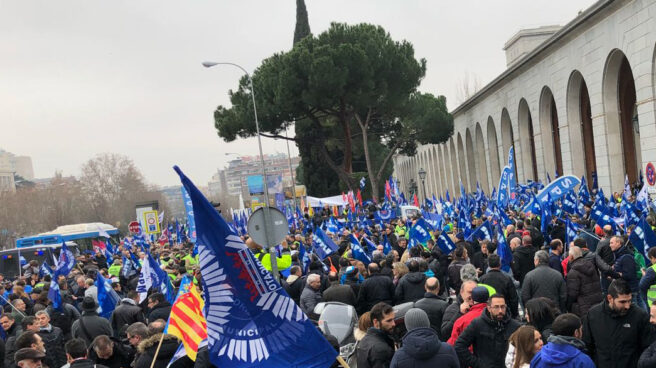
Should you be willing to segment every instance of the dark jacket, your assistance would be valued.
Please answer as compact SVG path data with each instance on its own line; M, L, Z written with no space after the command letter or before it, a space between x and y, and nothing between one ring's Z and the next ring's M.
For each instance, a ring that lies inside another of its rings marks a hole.
M598 254L587 249L582 249L583 258L591 260L597 269L600 274L609 273L611 270L612 263L610 264L604 261L604 259Z
M112 339L113 345L113 354L107 359L102 359L97 356L94 346L92 345L88 347L88 358L92 360L109 368L129 368L134 358L134 351L131 347L125 346L118 341Z
M535 268L534 261L534 257L536 250L533 246L522 246L517 247L513 253L512 268L513 274L516 280L520 281L520 287L523 287L524 279L529 272Z
M349 285L336 283L326 289L323 294L322 301L327 302L338 302L354 306L356 306L356 296L351 286Z
M463 315L460 311L460 305L464 302L458 293L455 301L447 307L444 313L442 322L441 327L441 332L440 336L451 336L453 327L457 319Z
M159 303L153 307L150 311L148 315L148 321L149 323L159 319L166 321L168 321L170 314L172 306L168 301L164 301Z
M553 367L572 368L595 368L593 361L585 352L585 344L580 340L574 337L556 335L551 337L548 342L533 358L530 365L533 368L549 368Z
M431 328L436 332L438 338L443 341L447 339L441 335L441 330L444 314L449 304L444 298L429 292L426 292L423 298L414 303L414 307L421 309L426 312L430 321Z
M567 288L567 309L580 317L585 316L591 307L600 303L603 299L600 282L599 275L594 265L592 260L581 257L573 261L569 261L566 284Z
M448 286L446 281L447 279L447 273L449 264L449 260L448 255L444 254L437 246L433 248L431 255L433 259L429 265L429 269L432 270L436 278L438 278L440 285L440 294L446 294Z
M638 368L651 368L656 367L656 342L653 342L648 348L644 350L640 356L638 363Z
M549 266L553 269L557 271L562 275L564 275L562 264L561 256L554 253L550 253L549 258Z
M637 277L635 259L633 253L628 250L625 246L621 246L618 250L614 252L615 258L614 267L614 271L612 275L613 278L621 278L626 281L632 292L639 292L639 281Z
M390 368L419 368L423 367L428 368L438 367L443 368L460 368L457 356L453 348L448 344L441 342L434 330L430 328L417 328L408 332L403 338L403 345L400 349L396 351L390 365Z
M357 368L388 368L393 357L394 353L394 343L391 337L386 333L379 329L373 327L368 329L366 334L357 347L356 356L357 354Z
M393 303L395 292L395 287L392 279L385 275L381 274L373 274L362 283L359 291L357 304L360 312L365 312L370 310L373 306L379 302L383 302L392 305Z
M610 247L610 237L602 238L597 245L596 252L602 259L605 262L611 266L614 262L614 258L612 249Z
M589 353L599 368L606 368L635 367L642 351L652 343L653 339L648 313L633 304L624 316L619 315L609 307L608 302L605 301L591 308L584 319L583 328L583 338Z
M514 281L508 274L506 274L499 270L494 269L490 269L487 273L480 278L480 283L488 285L494 288L497 293L504 295L505 298L512 317L515 318L519 315L518 310L518 296Z
M133 368L150 368L153 361L162 334L158 333L146 339L140 343L138 347L139 357L135 360ZM153 368L166 368L171 359L177 350L179 345L179 342L176 336L165 334Z
M146 322L141 308L132 299L124 298L113 312L111 316L110 321L116 337L123 333L125 328L135 322Z
M481 251L476 253L472 256L472 258L471 262L475 267L476 268L481 270L481 272L485 273L488 267L488 264L487 255L485 254Z
M546 297L554 301L561 311L566 310L567 292L566 285L562 275L545 264L541 264L525 276L521 294L524 305L531 299L539 297Z
M508 341L511 334L520 327L520 323L513 319L511 319L508 313L502 321L496 321L492 320L486 308L479 318L474 319L458 338L455 344L455 349L460 361L461 366L476 368L480 367L491 368L505 368L505 358L508 348ZM473 353L469 351L469 346L473 346Z
M282 285L290 297L295 301L297 305L300 304L300 296L305 285L303 277L299 277L292 280L290 284L287 280L281 280Z
M73 323L71 331L74 338L81 338L85 340L87 346L91 344L92 340L99 335L103 335L112 336L113 331L108 320L99 316L94 312L83 312L82 317Z
M64 307L59 310L54 309L52 305L50 305L45 309L50 317L50 323L54 326L59 327L62 331L64 335L64 340L67 341L71 339L71 331L72 325L78 318L79 320L80 315L76 308L72 304L64 303L61 305Z
M65 341L63 333L60 328L50 325L50 328L46 329L41 329L38 333L42 339L47 353L44 361L51 367L60 367L66 364L67 361L64 346Z
M460 270L464 265L469 263L465 260L459 260L451 263L448 267L448 286L453 289L457 293L459 292L461 287L462 281L460 277Z
M419 272L412 272L405 275L399 280L395 290L395 303L400 304L421 299L425 294L424 284L427 277L423 272L417 271Z
M318 320L318 315L314 314L314 309L316 306L322 299L321 292L317 290L312 289L307 283L301 295L300 302L300 307L310 319Z

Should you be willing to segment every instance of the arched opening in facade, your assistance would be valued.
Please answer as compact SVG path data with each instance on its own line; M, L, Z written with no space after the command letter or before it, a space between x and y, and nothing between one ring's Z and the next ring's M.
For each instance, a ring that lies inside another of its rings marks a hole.
M440 144L437 148L439 156L440 175L442 180L442 189L440 193L443 195L450 187L451 183L450 174L450 170L446 168L449 167L444 163L447 162L447 158L448 150L446 150L446 144Z
M501 122L501 129L503 149L503 154L504 162L502 162L500 166L505 167L508 162L508 155L510 147L514 146L514 133L512 125L509 114L506 108L502 109ZM517 167L522 163L518 163L516 158L517 156L516 148L514 151L515 173L515 177L518 178L517 171L518 173Z
M548 173L553 174L554 170L560 175L563 175L563 170L559 122L556 105L553 94L549 87L544 87L541 94L539 115L540 119L540 126L542 138L545 168Z
M460 174L459 179L458 188L460 188L460 182L464 186L467 191L468 180L467 175L467 164L466 166L467 161L465 153L464 146L461 134L459 132L457 135L457 146L458 162Z
M475 150L477 157L476 161L477 167L477 171L479 175L481 188L489 194L490 187L489 185L487 169L488 165L486 157L485 143L484 140L482 130L480 123L477 123L475 130Z
M572 154L572 165L574 173L578 175L585 175L587 185L591 188L593 172L596 172L596 158L591 109L590 100L586 83L582 75L579 71L574 71L571 75L568 83L567 94L567 112L570 129L570 147Z
M473 141L470 129L468 127L466 130L465 137L466 151L469 181L468 190L470 192L474 191L476 187L477 178L476 165L476 156L473 144Z
M498 145L497 134L492 117L490 116L487 121L487 130L488 152L489 161L490 169L490 180L493 187L498 183L500 176L500 169L499 158Z
M603 99L608 141L611 187L615 192L624 187L624 176L627 175L630 183L636 183L638 179L639 166L641 161L640 136L638 116L637 112L635 84L631 67L628 60L622 51L615 49L610 54L607 60L603 80Z
M522 149L521 158L524 175L524 181L531 180L538 181L538 175L536 155L535 144L535 138L531 114L526 100L522 98L520 101L518 115L520 141L520 145Z
M457 192L460 179L461 178L460 173L458 161L458 157L457 155L454 140L455 142L455 138L453 135L450 140L450 161L452 173L453 173L452 178L452 190L451 194L453 199Z
M445 187L445 183L444 178L445 174L442 165L442 155L440 151L440 145L434 145L433 148L435 159L434 168L435 166L435 175L437 187L434 193L437 197L443 191Z

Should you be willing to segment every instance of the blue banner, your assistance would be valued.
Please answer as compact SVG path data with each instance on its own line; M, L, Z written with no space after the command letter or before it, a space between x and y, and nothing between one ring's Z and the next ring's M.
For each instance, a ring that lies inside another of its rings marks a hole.
M361 245L357 238L352 234L349 235L349 240L351 248L353 258L362 262L367 266L372 261L368 255Z
M509 178L512 172L508 166L505 166L501 174L499 182L497 196L496 201L499 208L503 209L507 208L508 204L509 196L508 192L509 190Z
M410 229L409 234L409 239L415 239L417 242L425 245L427 241L431 238L430 233L430 226L423 218L419 218L416 222L414 226Z
M501 269L506 272L510 271L512 260L512 252L508 244L501 228L497 225L497 236L496 234L497 242L497 254L499 255L501 262Z
M442 232L438 238L436 244L439 247L443 254L447 255L454 251L456 247L454 243L451 239L446 232Z
M316 228L312 236L312 244L316 253L322 260L338 250L338 246L334 243L332 239L323 232L320 228Z
M60 275L63 275L67 277L75 265L76 260L72 252L68 248L65 241L64 241L60 250L59 260L58 261L58 265L54 273L53 280L57 280Z
M192 243L196 243L196 228L195 224L194 213L191 199L184 187L181 188L183 200L187 216L188 224L188 233L189 239Z
M191 197L195 213L200 257L199 262L202 276L207 324L209 359L214 366L225 368L268 367L307 367L311 368L328 367L335 361L337 353L313 324L239 238L194 185L176 166L175 168Z
M492 239L492 227L488 219L483 224L474 230L471 234L466 240L469 241L485 239L491 241Z
M652 247L656 246L656 235L649 225L643 216L635 227L630 235L629 239L636 249L646 256L648 250Z
M570 175L562 176L554 180L542 189L531 202L535 201L539 202L540 204L549 203L549 199L552 201L556 201L560 199L570 191L574 190L575 187L580 184L580 180L574 176ZM532 205L532 203L528 203L524 208L524 212L527 212Z

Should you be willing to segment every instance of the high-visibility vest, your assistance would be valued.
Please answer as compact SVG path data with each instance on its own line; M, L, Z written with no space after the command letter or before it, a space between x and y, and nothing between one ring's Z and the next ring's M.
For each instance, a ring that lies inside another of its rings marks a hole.
M291 267L292 260L290 252L287 250L283 250L282 257L276 257L277 263L277 267L279 271L285 270ZM259 260L263 267L269 271L271 271L271 255L267 252L265 252L261 250L254 252L254 256Z
M108 274L115 277L119 277L122 265L117 264L113 264L109 267L108 272Z
M656 283L655 283L651 285L650 286L647 292L647 302L649 307L651 307L652 303L656 300ZM649 267L656 272L656 264L654 264Z
M496 294L496 292L495 288L490 285L485 284L481 283L479 283L478 286L482 286L486 288L488 290L489 296L490 297L495 294Z

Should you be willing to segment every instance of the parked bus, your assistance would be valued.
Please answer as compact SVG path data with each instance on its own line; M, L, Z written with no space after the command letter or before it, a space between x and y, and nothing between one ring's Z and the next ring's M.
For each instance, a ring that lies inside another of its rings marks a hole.
M22 265L28 263L32 260L36 260L40 264L45 262L52 267L54 266L54 259L58 259L62 244L49 245L23 246L25 247L0 251L0 273L6 278L13 278L22 275ZM66 242L67 247L72 251L75 256L79 255L78 245L73 242Z

